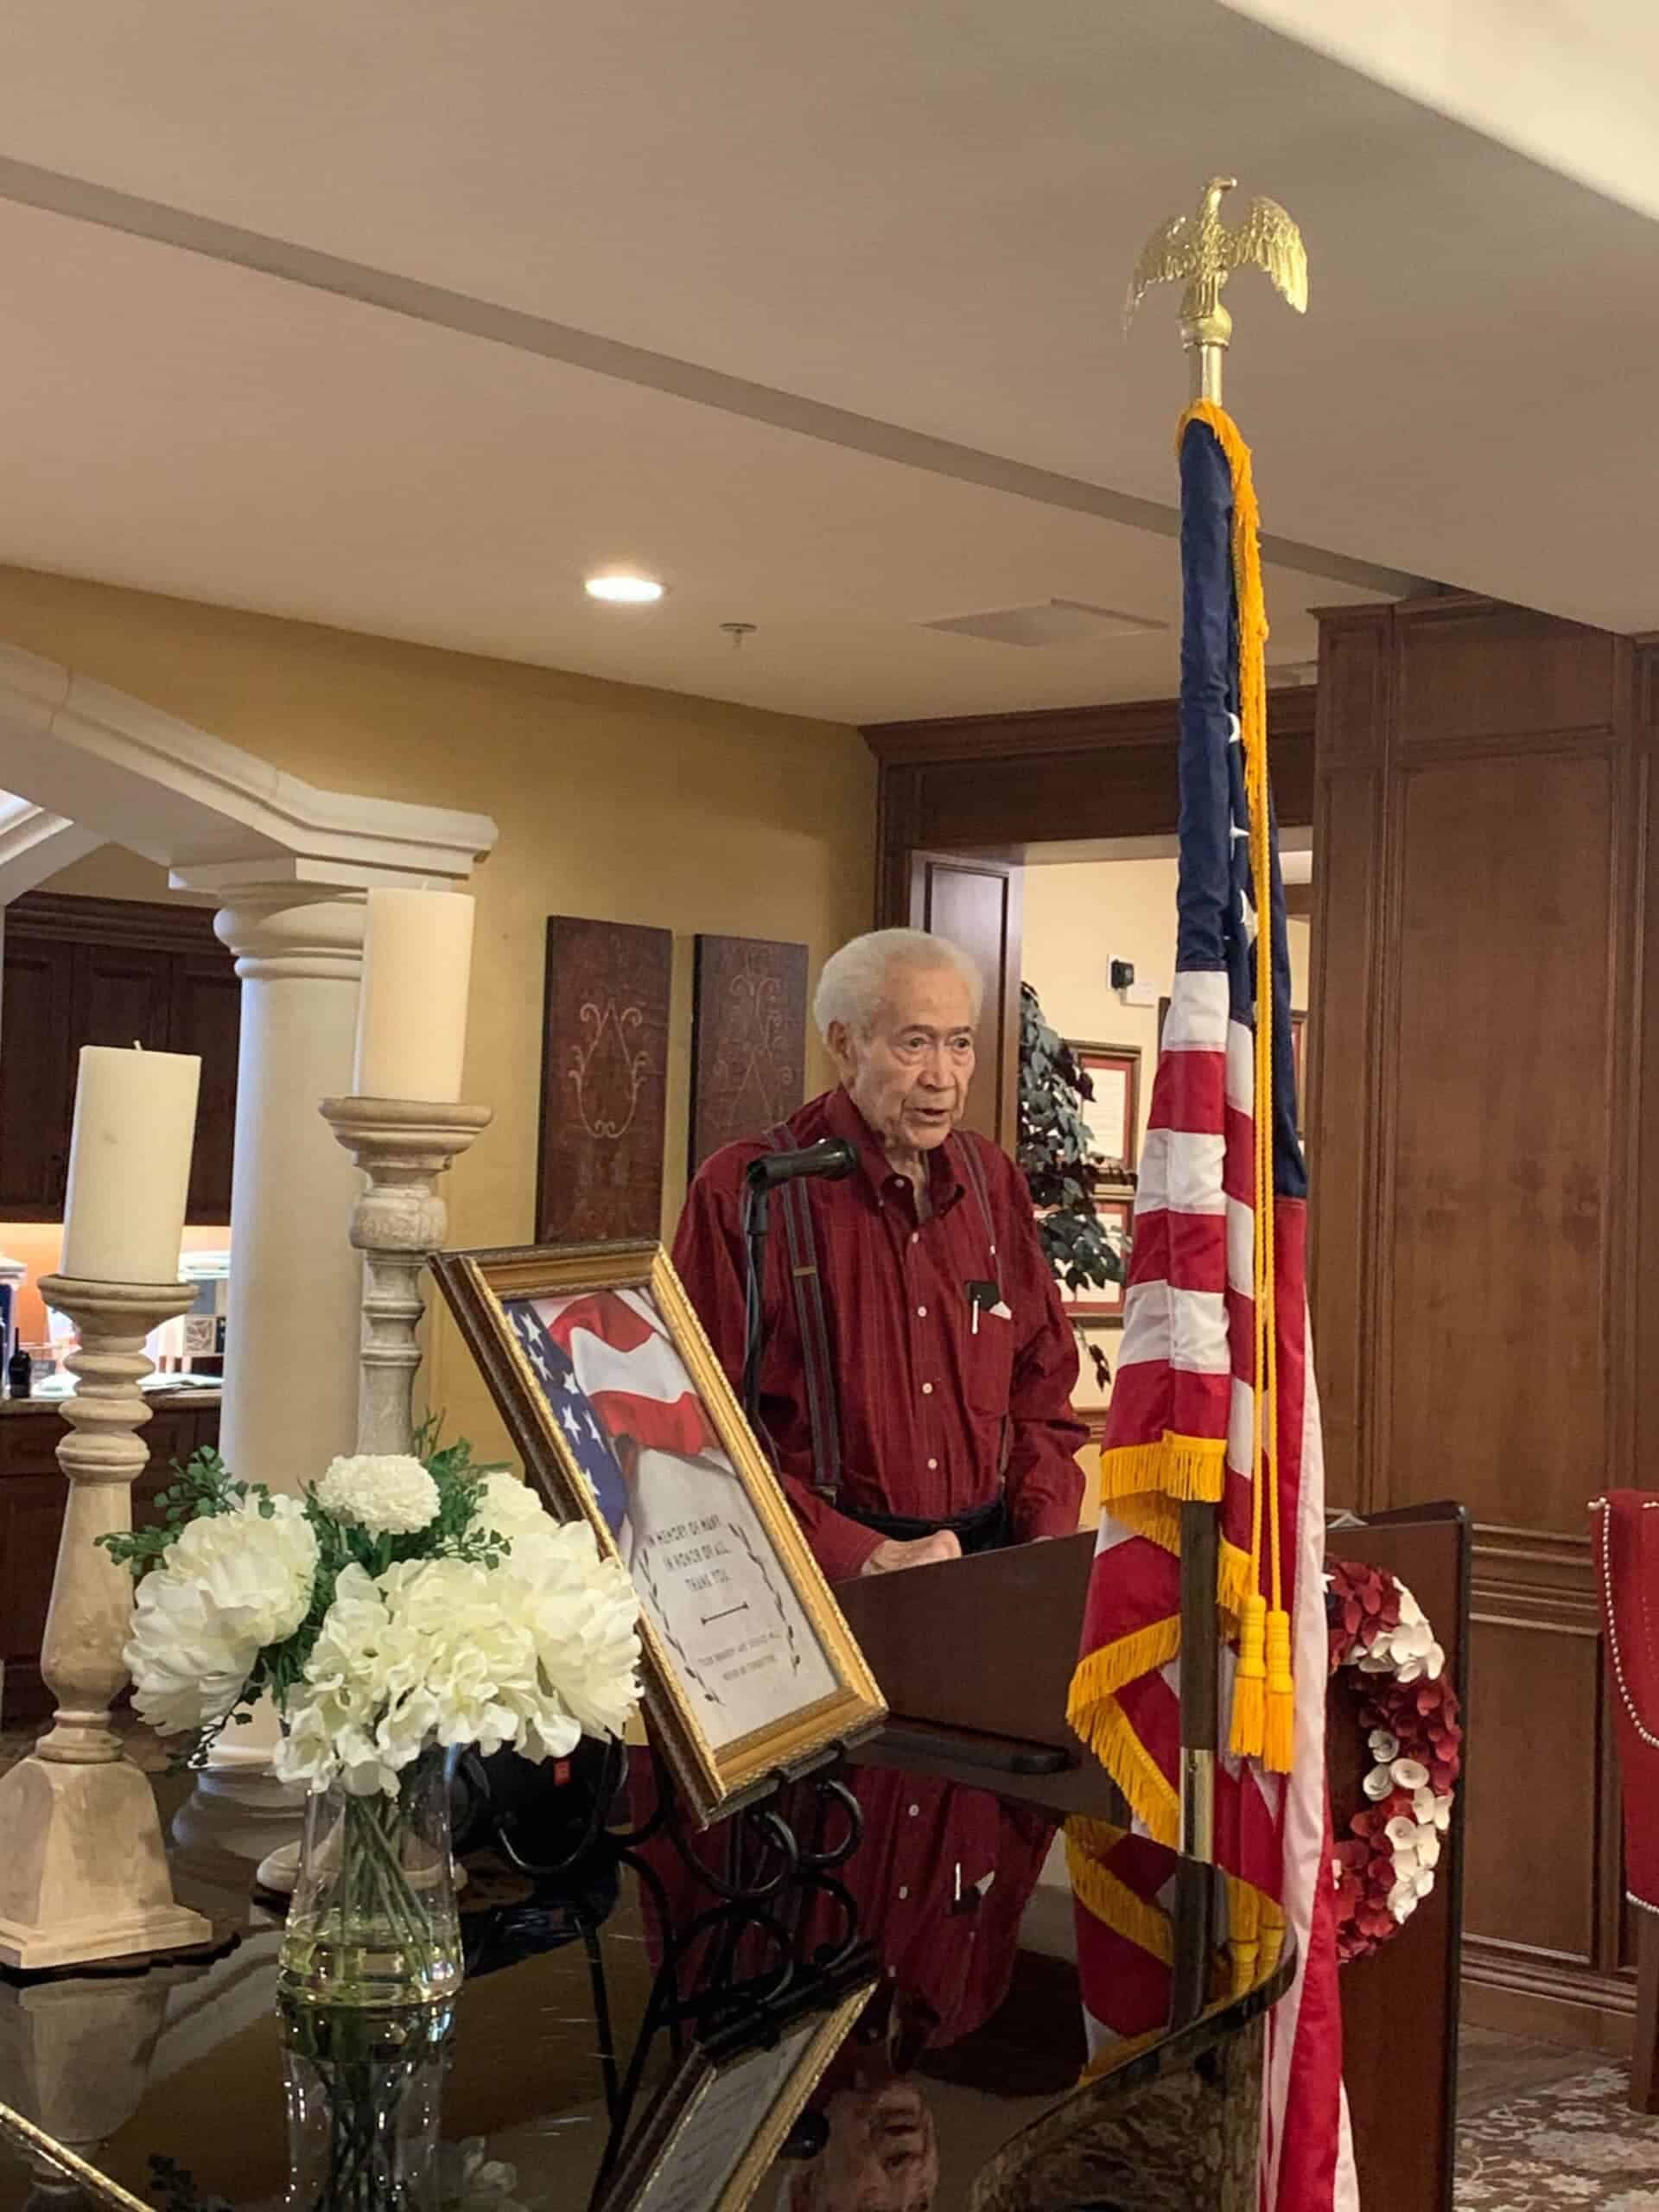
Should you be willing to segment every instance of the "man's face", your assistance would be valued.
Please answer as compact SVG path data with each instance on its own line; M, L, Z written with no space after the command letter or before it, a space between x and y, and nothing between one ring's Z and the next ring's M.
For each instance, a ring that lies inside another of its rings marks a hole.
M830 2133L824 2152L804 2173L795 2200L801 2212L929 2212L939 2179L939 2159L932 2116L918 2090L907 2081L897 2081L877 2091L863 2088L837 2092L825 2109Z
M866 1122L890 1150L927 1152L942 1143L963 1117L975 1061L972 998L969 983L950 967L922 968L896 962L888 967L880 1002L868 1037L839 1022L830 1025L829 1040L843 1084Z

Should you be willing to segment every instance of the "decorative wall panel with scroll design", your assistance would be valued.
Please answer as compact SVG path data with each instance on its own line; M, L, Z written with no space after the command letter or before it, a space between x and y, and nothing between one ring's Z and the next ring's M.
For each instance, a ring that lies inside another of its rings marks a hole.
M693 1174L709 1155L728 1143L760 1135L794 1111L804 1102L808 955L803 944L700 934L696 940L692 1092L689 1136L689 1173Z
M556 916L548 922L536 1235L538 1243L591 1243L612 1238L657 1236L661 1230L672 939L666 930Z

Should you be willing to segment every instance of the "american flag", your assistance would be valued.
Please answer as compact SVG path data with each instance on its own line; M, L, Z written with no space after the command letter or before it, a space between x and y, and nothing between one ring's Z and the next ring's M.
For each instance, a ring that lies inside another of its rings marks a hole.
M627 1514L629 1478L636 1451L652 1448L692 1457L721 1448L708 1416L672 1341L643 1293L602 1291L569 1297L505 1301L509 1318L580 1470L592 1486L608 1528L617 1535Z
M1181 436L1183 607L1177 959L1137 1191L1124 1328L1102 1453L1103 1515L1070 1710L1073 1725L1109 1768L1134 1811L1132 1831L1080 1830L1071 1840L1079 1904L1079 1963L1091 2052L1144 2030L1144 1992L1124 1969L1124 1948L1167 1946L1167 1921L1150 1882L1132 1881L1136 1836L1173 1847L1179 1825L1180 1504L1209 1498L1219 1508L1223 1745L1234 1702L1239 1622L1252 1595L1287 1617L1291 1687L1282 1663L1255 1681L1255 1748L1264 1704L1282 1719L1284 1773L1224 1750L1216 1764L1216 1859L1230 1876L1230 1948L1241 1986L1294 1940L1297 1979L1269 2018L1259 2192L1263 2212L1344 2212L1358 2204L1343 2096L1324 1733L1323 1461L1308 1338L1304 1261L1306 1177L1296 1133L1284 901L1266 785L1265 639L1249 454L1228 416L1203 402L1185 417ZM1255 972L1267 950L1269 1004L1258 1011ZM1264 1014L1272 1066L1257 1058Z

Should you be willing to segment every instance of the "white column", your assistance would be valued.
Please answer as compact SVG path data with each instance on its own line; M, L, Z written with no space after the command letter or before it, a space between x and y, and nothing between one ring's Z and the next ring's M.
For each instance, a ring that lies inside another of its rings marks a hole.
M333 1457L355 1449L362 1261L348 1243L350 1219L363 1179L319 1111L320 1100L350 1090L365 909L360 892L306 896L297 887L241 888L215 918L216 932L234 955L242 988L226 1347L219 1451L235 1477L290 1493L319 1478ZM250 1726L226 1729L172 1826L175 1844L257 1861L293 1837L303 1798L276 1781L269 1768L277 1729L274 1708L262 1704Z
M292 887L242 893L216 917L216 932L234 954L242 991L226 1355L220 1451L236 1477L290 1493L321 1475L332 1457L355 1448L362 1264L346 1240L361 1177L319 1113L320 1100L350 1090L362 949L364 907L360 894L305 899Z

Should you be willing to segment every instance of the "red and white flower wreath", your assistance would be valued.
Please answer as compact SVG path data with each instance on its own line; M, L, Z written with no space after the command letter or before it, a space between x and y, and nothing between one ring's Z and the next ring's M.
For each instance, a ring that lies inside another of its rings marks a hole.
M1331 1562L1325 1580L1331 1675L1352 1667L1365 1691L1358 1716L1371 1761L1362 1783L1366 1802L1335 1847L1332 1872L1337 1889L1337 1937L1339 1964L1370 1954L1392 1937L1432 1890L1460 1770L1462 1732L1458 1697L1445 1671L1445 1656L1414 1596L1386 1570L1339 1560Z

